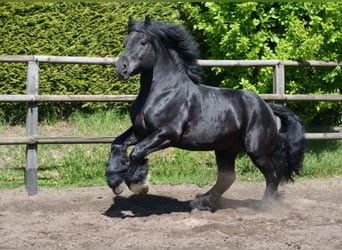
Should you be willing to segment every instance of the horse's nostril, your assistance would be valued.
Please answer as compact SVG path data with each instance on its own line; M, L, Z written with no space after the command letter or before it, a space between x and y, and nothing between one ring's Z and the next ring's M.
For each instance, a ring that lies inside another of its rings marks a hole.
M128 65L124 64L122 66L122 71L125 75L127 72L127 66Z

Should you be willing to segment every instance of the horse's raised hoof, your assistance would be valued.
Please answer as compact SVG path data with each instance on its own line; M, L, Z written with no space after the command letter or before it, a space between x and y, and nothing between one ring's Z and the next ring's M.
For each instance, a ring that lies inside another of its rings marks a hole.
M138 194L142 194L140 195L147 194L149 190L149 189L148 185L144 184L131 183L130 185L129 183L129 188L133 193Z
M112 190L115 195L118 195L123 192L125 185L124 179L121 177L115 174L107 174L107 181L108 185Z
M197 196L197 198L190 202L190 206L192 209L196 209L202 211L208 211L212 212L212 213L216 211L217 209L216 205L208 195L204 195L202 196Z
M121 194L124 190L125 188L125 184L123 180L119 185L114 188L113 189L114 194L117 195Z

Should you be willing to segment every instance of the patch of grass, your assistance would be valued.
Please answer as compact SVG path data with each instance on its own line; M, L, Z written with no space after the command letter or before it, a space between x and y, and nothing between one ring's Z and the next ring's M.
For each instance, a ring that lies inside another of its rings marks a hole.
M104 167L109 155L110 149L110 144L82 144L76 145L71 144L69 145L38 145L38 185L50 187L79 186L84 186L105 185L106 183L104 176ZM92 115L88 115L77 112L70 117L69 121L56 122L44 121L40 124L39 131L39 135L46 136L50 135L77 136L89 135L108 136L113 136L118 135L130 126L129 116L111 111L102 111ZM0 145L0 188L13 188L24 184L25 162L25 153L26 149L25 145L14 145L8 146Z
M86 144L72 145L39 145L38 150L38 185L49 187L83 186L106 185L104 170L110 151L110 144ZM178 184L183 183L204 186L215 182L217 173L214 152L203 152L189 151L172 148L168 149L153 153L149 157L150 182L154 184ZM130 125L128 114L119 114L112 111L102 111L89 115L83 114L79 112L75 113L68 121L60 122L41 122L39 135L75 135L80 136L85 135L112 136L121 135ZM308 141L304 163L304 172L302 177L295 179L308 179L338 177L342 177L342 141ZM0 188L12 188L24 185L25 145L2 146L0 148ZM245 154L240 154L236 160L237 181L264 181L262 174ZM6 125L0 125L0 133L10 127Z
M329 178L330 177L342 177L342 140L330 140L328 141L311 141L307 142L307 144L304 162L304 168L303 175L301 179Z
M156 184L161 184L165 183L172 184L196 184L202 186L212 183L216 180L216 174L217 172L214 154L211 152L205 152L187 151L174 148L170 148L165 150L151 154L149 163L150 167L150 173L151 177L150 182Z
M108 136L115 136L119 135L129 128L131 123L130 122L129 115L116 112L109 110L105 111L102 111L91 114L85 114L81 112L77 112L72 115L69 120L70 125L75 129L75 133L82 135L86 135L101 136L105 135Z
M5 123L0 121L0 133L1 133L8 127Z
M19 167L17 168L9 168L5 167L7 168L0 168L0 188L15 188L21 186L25 184L24 175L25 175L24 168Z
M25 164L24 156L25 152L25 147L22 145L10 145L8 146L0 145L0 188L14 188L25 184L24 176L25 172L24 164Z

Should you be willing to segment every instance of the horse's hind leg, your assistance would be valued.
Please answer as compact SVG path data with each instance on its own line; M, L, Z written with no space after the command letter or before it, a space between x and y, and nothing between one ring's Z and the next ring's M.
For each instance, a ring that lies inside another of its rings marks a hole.
M266 185L265 192L264 192L262 200L265 202L272 200L277 200L280 196L278 192L278 187L281 179L276 173L274 169L272 157L273 156L265 155L257 157L249 155L254 163L264 175L266 181Z
M216 205L218 200L221 196L232 184L235 180L235 168L234 163L236 155L229 152L221 151L215 151L218 168L218 173L217 180L215 184L208 192L203 195L198 197L190 203L190 204L193 209L206 210L214 212L217 208Z
M253 163L257 166L264 176L266 181L266 188L263 197L263 201L275 199L279 198L278 187L281 179L277 175L274 166L274 162L273 157L277 139L277 129L275 120L271 116L268 122L268 126L263 128L257 125L251 127L245 137L245 149L250 158L252 159ZM266 113L262 117L266 120L261 121L259 125L263 124L267 120Z

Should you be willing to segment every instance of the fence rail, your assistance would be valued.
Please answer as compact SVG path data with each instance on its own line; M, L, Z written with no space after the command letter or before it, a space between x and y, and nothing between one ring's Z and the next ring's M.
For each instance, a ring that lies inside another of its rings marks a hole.
M51 137L42 137L38 136L38 103L43 102L132 102L137 97L134 95L38 95L39 81L39 63L69 64L91 64L114 65L118 58L100 57L78 57L56 56L38 56L34 55L28 56L0 56L0 63L27 63L27 88L26 95L0 95L0 102L23 102L28 103L28 107L26 123L26 137L0 137L0 145L11 145L26 144L26 172L25 177L26 189L29 195L33 195L37 193L37 168L38 170L37 152L38 144L77 144L100 143L111 143L115 137L109 136L73 136ZM334 62L312 61L301 62L286 60L197 60L200 65L206 67L273 67L273 94L259 94L264 100L287 101L319 101L342 102L342 95L304 95L300 94L292 95L285 94L285 67L327 67L342 66L342 61ZM342 133L305 133L306 139L318 139L323 140L342 139Z
M23 102L27 103L38 102L130 102L135 101L136 95L31 95L0 95L0 102ZM284 95L278 94L259 94L259 96L265 100L286 101L324 101L337 102L342 101L342 95L317 95L285 94Z
M47 137L43 137L35 136L33 137L0 137L0 145L15 145L24 144L28 145L39 144L89 144L108 143L112 143L115 137L111 136L63 136L53 137L51 136ZM342 133L334 132L336 133L306 133L304 138L311 140L330 140L334 139L335 140L342 139Z

